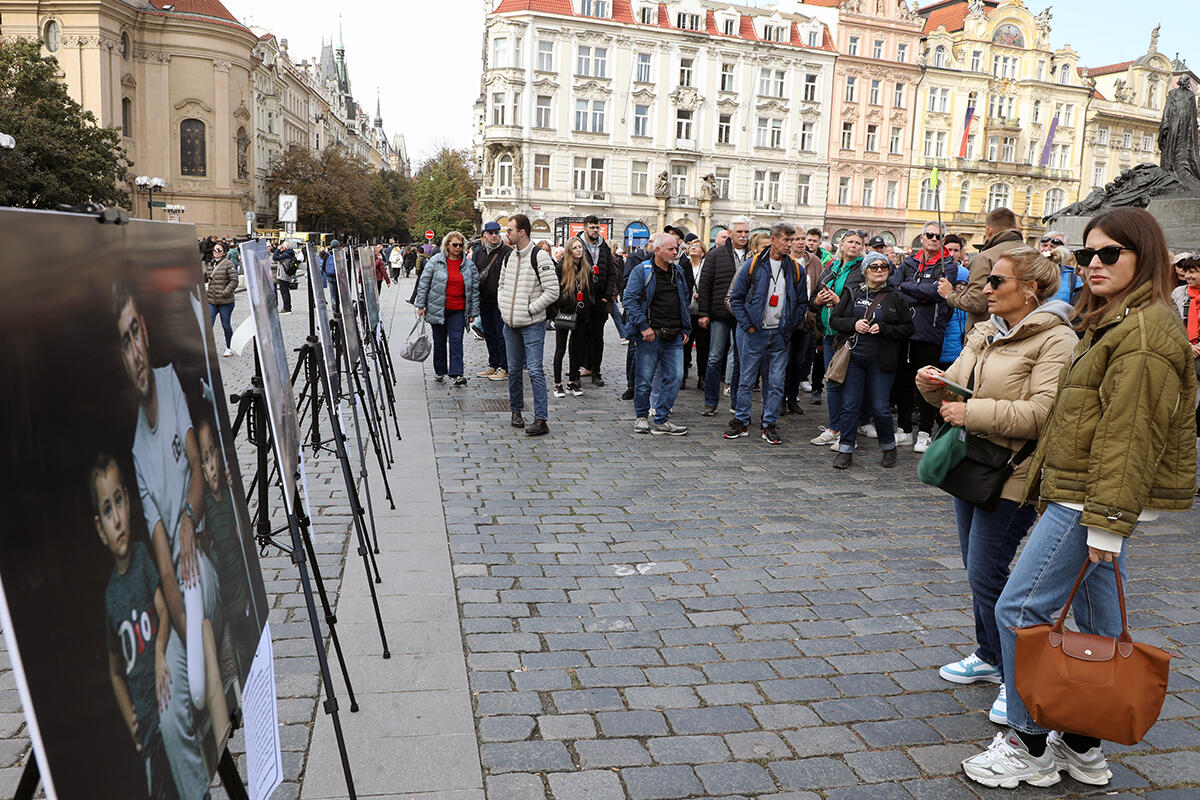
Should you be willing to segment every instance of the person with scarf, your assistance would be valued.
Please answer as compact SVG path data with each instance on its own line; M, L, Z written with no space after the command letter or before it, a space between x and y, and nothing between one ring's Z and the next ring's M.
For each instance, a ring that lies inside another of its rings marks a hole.
M822 272L818 285L818 292L811 305L818 310L816 319L817 333L823 337L823 352L824 364L827 370L836 349L837 333L830 325L831 311L852 288L863 283L862 263L864 239L857 231L850 231L844 235L839 245L838 257ZM813 445L837 447L842 413L842 385L830 383L827 387L828 425L818 436L810 440Z

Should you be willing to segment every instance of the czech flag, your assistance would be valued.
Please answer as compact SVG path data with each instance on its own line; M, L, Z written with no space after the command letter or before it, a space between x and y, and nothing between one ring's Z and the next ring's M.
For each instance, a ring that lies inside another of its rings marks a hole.
M969 105L966 111L964 122L964 130L961 141L958 156L960 158L967 158L969 128L975 112L975 106Z

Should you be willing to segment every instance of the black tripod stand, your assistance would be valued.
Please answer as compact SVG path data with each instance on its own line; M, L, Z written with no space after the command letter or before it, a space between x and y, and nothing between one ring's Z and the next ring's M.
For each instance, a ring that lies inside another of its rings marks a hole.
M263 387L261 365L256 347L255 352L255 373L248 388L238 395L231 395L230 401L237 404L238 412L232 427L235 435L245 421L249 440L255 445L257 457L256 474L249 491L258 493L255 521L256 539L263 552L269 546L274 546L289 554L298 571L305 600L326 699L323 705L326 714L331 716L350 799L356 797L351 771L338 712L338 708L320 629L307 563L311 563L326 621L346 685L352 712L359 710L336 629L336 617L330 606L309 532L309 519L303 514L298 491L293 498L284 497L290 545L275 540L269 515L270 453L273 446L269 438L268 412Z
M335 345L335 370L339 375L345 370L347 386L352 387L351 396L355 428L361 467L365 474L365 453L358 412L360 406L364 406L364 415L370 439L380 467L380 475L384 485L386 497L391 509L395 510L395 504L387 477L384 455L380 443L381 438L378 426L378 410L375 406L375 398L370 381L369 371L361 355L359 361L362 367L361 380L359 372L351 362L339 321L334 321L335 331L333 338ZM358 340L359 353L362 353L361 339ZM370 494L368 489L368 503L370 503Z

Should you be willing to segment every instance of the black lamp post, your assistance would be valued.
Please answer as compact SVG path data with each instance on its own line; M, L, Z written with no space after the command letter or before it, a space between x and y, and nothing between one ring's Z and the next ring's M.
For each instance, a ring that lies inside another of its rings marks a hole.
M134 180L138 190L147 192L148 196L148 218L153 220L153 194L157 192L165 191L166 183L162 178L145 176L139 176Z

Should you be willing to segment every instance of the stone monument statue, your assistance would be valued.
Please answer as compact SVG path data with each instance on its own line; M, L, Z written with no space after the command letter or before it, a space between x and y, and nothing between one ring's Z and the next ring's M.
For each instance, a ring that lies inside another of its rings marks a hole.
M1185 74L1178 79L1178 87L1167 93L1158 139L1162 168L1167 171L1175 172L1183 183L1200 188L1200 169L1197 162L1197 101L1190 87L1190 78Z
M655 187L655 198L666 198L670 196L669 173L664 169L657 177Z
M700 186L701 200L711 200L715 198L717 192L716 185L716 179L714 173L709 173L702 177Z

